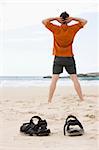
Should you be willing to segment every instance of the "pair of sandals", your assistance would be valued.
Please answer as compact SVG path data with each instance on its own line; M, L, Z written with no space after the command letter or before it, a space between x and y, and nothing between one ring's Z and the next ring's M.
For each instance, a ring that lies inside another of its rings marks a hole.
M23 123L23 124L20 128L20 132L22 132L31 136L35 135L40 136L46 136L50 135L51 132L50 129L47 129L47 122L46 120L42 120L41 117L37 116L33 116L30 120L30 122L28 123ZM75 136L80 136L84 134L84 130L82 125L78 119L74 116L73 115L69 115L66 119L63 130L64 134L64 135ZM37 123L34 123L34 119L37 119Z

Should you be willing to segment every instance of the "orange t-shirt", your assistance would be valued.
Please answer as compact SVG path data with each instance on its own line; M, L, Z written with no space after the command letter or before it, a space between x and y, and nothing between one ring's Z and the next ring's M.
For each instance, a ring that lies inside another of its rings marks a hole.
M72 44L76 33L77 33L77 31L83 27L81 23L78 23L73 25L67 26L69 25L64 24L60 26L52 24L53 23L48 22L46 26L46 28L48 28L53 34L54 39L53 48L53 55L58 56L64 56L69 57L73 56Z

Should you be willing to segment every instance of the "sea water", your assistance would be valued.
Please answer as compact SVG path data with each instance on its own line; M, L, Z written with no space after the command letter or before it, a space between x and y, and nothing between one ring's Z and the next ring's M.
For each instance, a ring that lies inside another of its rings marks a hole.
M0 76L0 87L23 87L38 86L49 86L51 81L51 78L45 78L42 76ZM89 86L92 85L97 85L98 87L99 83L99 77L79 77L79 80L82 86L83 85ZM72 85L72 80L71 82L70 78L61 78L59 79L57 84L61 86Z

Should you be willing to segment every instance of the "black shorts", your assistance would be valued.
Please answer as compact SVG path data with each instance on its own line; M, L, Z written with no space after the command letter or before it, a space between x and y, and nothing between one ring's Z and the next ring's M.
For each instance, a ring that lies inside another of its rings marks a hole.
M63 73L63 69L65 66L65 68L69 75L70 74L76 74L76 66L75 62L74 57L65 57L55 56L53 64L53 74L58 74Z

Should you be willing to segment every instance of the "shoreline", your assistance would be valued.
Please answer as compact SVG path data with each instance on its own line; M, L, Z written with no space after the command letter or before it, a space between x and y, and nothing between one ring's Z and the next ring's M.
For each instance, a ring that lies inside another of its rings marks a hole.
M26 80L22 80L16 81L18 80L14 80L8 81L10 80L1 81L0 84L0 88L3 87L37 87L35 86L40 87L46 87L50 86L51 80L49 79L45 80L44 81L42 80L34 80L30 81ZM79 80L79 81L82 87L83 86L99 86L99 80L93 80L87 81L83 80ZM73 82L69 79L61 79L63 80L58 80L57 85L58 86L73 86Z

